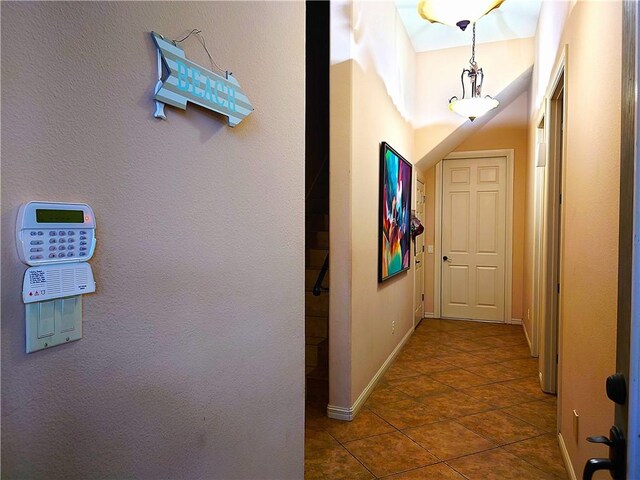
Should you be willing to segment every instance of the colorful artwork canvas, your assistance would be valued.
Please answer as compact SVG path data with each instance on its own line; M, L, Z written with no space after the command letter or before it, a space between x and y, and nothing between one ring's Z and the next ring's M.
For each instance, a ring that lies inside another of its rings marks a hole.
M411 210L412 165L385 142L382 141L380 151L380 207L379 211L380 219L379 258L378 281L382 282L410 268L410 248L411 232L410 228Z

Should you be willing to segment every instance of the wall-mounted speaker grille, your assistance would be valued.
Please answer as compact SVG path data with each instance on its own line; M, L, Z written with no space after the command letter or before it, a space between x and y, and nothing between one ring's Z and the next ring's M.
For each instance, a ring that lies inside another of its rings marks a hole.
M69 292L73 292L75 287L75 275L74 268L62 268L62 293Z
M86 285L88 282L88 277L87 270L83 268L77 268L76 267L75 272L76 285Z
M51 270L46 272L46 280L49 291L52 294L57 294L61 293L61 278L60 271L55 270Z

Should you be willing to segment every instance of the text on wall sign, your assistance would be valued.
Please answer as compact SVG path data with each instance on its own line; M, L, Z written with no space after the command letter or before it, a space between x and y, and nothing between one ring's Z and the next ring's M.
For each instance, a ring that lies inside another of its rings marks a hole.
M158 69L159 80L155 90L156 111L154 116L164 119L163 103L186 110L187 102L193 103L228 117L228 125L234 127L253 111L253 107L234 76L227 71L223 77L187 59L183 50L172 41L153 31L152 36L158 50ZM162 64L169 72L169 76L162 81Z

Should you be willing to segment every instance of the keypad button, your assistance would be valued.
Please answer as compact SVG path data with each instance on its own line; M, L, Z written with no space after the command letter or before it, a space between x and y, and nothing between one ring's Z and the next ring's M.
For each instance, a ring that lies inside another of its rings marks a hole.
M71 243L75 242L75 238L69 238L66 240L70 243Z
M30 252L42 252L43 250L43 248L32 248L31 247Z
M67 250L72 250L76 247L73 245L68 245L67 248Z
M67 232L67 235L71 235L70 236L75 234L75 232L71 230Z
M58 247L58 251L59 250L61 251L66 250L66 246L64 245L59 245Z
M80 257L86 256L86 253L81 251L79 254Z
M80 233L79 231L80 235L85 235L88 233L85 231L80 231Z
M58 253L58 257L61 258L63 258L67 255L63 252L59 252L61 253Z
M55 245L53 245L49 247L49 250L52 251L56 251L57 249Z
M74 255L74 253L72 252L68 252L67 255L67 257L73 257Z
M57 239L53 238L52 237L49 241L50 244L54 244L57 243Z
M33 260L38 260L43 259L43 256L41 255L34 255L30 256L30 259Z
M38 230L37 235L40 236L44 235L44 232L43 231L39 231Z
M79 243L82 247L83 246L87 245L87 242L86 241L82 241Z
M64 236L66 235L66 231L59 231L58 234L60 236Z
M35 231L31 231L30 234L32 236L36 236L37 234L37 232Z
M85 236L80 236L80 240L87 240L87 237Z
M64 238L60 238L59 241L59 243L66 243L66 239Z
M79 250L82 251L87 251L87 247L80 247Z
M50 253L49 256L49 258L56 258L56 254L54 253Z
M57 234L57 232L52 230L50 231L49 232L49 236L56 236Z
M29 243L32 245L42 245L44 242L41 240L33 240Z

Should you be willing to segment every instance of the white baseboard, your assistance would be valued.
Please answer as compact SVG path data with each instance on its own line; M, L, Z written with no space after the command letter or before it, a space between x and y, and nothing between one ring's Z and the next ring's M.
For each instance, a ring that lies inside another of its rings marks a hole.
M355 416L356 412L353 411L353 408L349 408L327 405L327 417L338 420L351 421Z
M511 320L511 324L516 325L522 325L522 319L516 318L512 318Z
M435 318L435 314L432 312L425 312L424 317L425 318Z
M353 420L368 398L381 378L414 332L414 328L410 328L407 333L393 351L380 368L352 406L350 408L328 405L327 408L327 416L333 419L349 421Z
M533 357L532 343L530 339L526 328L524 324L522 324L523 329L525 336L526 339L528 343L529 349Z
M566 469L568 475L571 480L577 480L576 474L572 465L568 451L562 435L561 433L558 433L558 438L559 446L560 450Z

